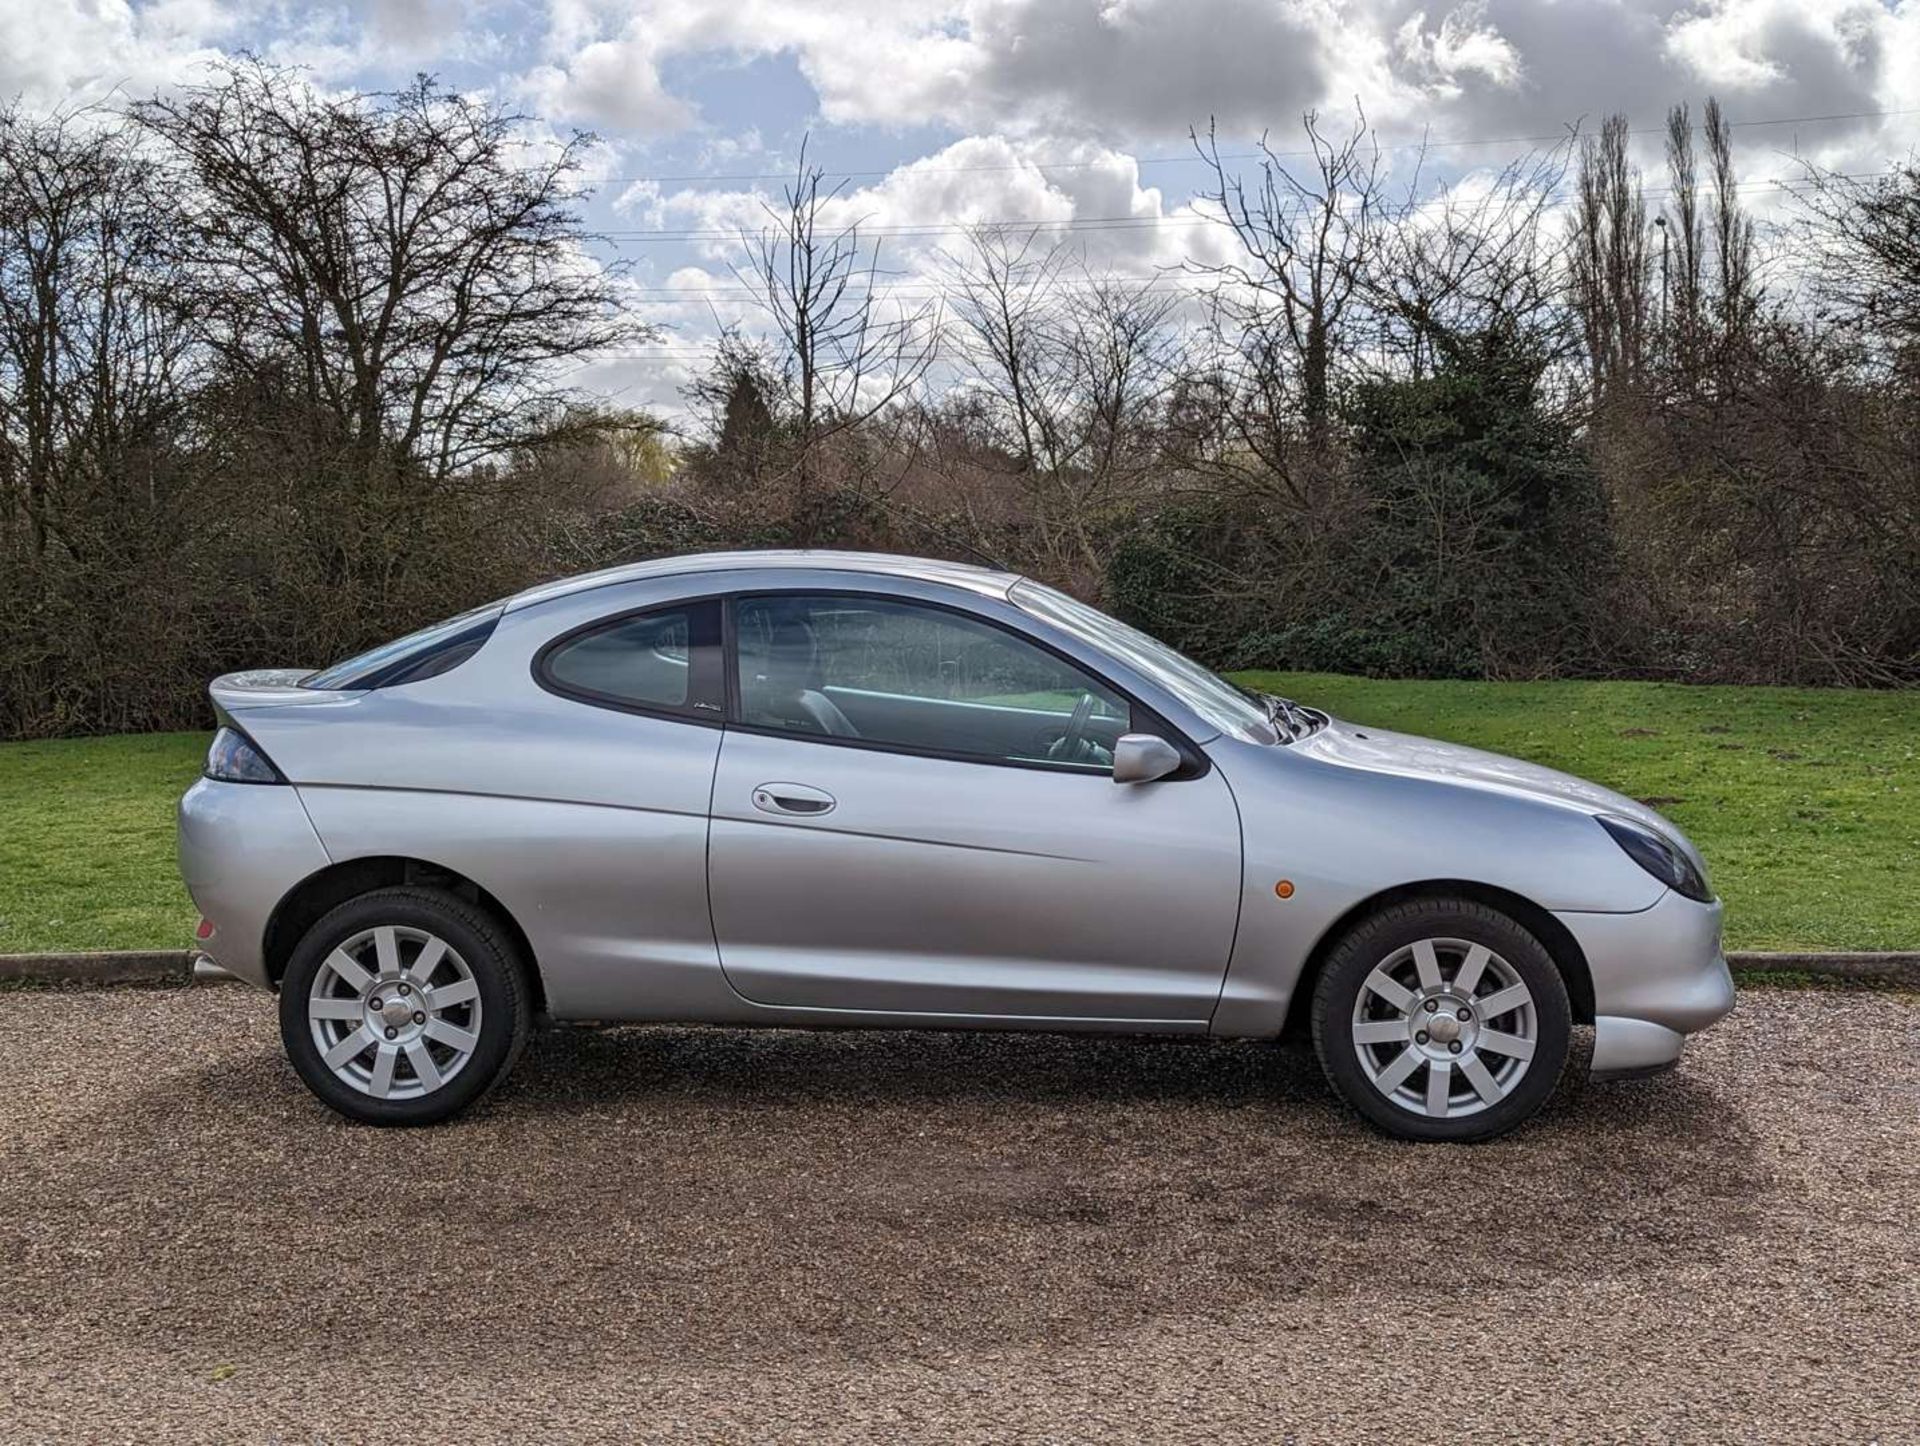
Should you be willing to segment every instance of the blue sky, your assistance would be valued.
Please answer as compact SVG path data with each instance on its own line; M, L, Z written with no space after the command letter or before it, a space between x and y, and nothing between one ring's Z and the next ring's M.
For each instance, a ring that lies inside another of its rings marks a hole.
M580 377L594 391L668 409L720 321L753 321L727 265L733 243L647 236L662 231L733 231L754 223L777 181L742 178L789 172L803 137L829 171L850 171L843 213L887 234L888 264L903 291L925 280L963 222L1044 220L1072 237L1094 267L1136 276L1220 256L1227 239L1193 207L1204 172L1188 160L1187 129L1218 117L1226 149L1242 153L1263 129L1290 148L1306 108L1345 118L1359 104L1389 146L1435 138L1423 185L1459 184L1528 150L1525 141L1618 110L1652 132L1669 103L1717 94L1736 123L1749 199L1765 210L1770 178L1796 176L1804 159L1856 173L1885 167L1920 139L1920 0L1469 0L653 0L351 0L310 6L289 0L0 0L0 94L43 108L146 93L188 81L208 59L244 48L309 70L318 85L381 87L423 70L537 114L530 141L580 128L599 134L590 217L632 271L635 305L671 332L648 356L609 358ZM1386 163L1405 177L1412 149L1390 149ZM1644 161L1658 169L1658 134L1645 135Z

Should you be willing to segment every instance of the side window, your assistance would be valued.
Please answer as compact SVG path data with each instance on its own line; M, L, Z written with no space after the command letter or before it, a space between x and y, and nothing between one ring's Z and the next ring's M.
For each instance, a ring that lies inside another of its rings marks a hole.
M374 689L423 680L448 672L474 655L488 641L504 610L502 603L496 603L462 614L383 645L303 678L299 686L319 690L349 690Z
M939 756L1110 771L1114 741L1131 726L1127 701L1074 665L1000 627L934 607L859 596L784 595L744 597L734 602L738 694L743 724L801 734L878 743Z
M706 601L615 617L569 634L543 650L536 662L536 676L549 690L590 703L635 710L684 713L717 722L722 718L724 689L718 602Z

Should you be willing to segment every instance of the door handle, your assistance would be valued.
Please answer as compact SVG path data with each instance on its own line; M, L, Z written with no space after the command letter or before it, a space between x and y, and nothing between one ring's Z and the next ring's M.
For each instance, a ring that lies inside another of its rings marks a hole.
M751 796L754 806L762 812L787 815L816 816L829 812L837 805L834 797L823 790L795 783L769 782L754 788Z

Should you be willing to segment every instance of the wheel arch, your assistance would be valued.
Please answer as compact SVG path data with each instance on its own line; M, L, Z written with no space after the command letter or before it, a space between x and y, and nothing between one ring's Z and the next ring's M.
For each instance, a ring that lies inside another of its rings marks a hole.
M1296 1037L1310 1026L1310 1003L1321 971L1337 944L1357 922L1386 907L1422 899L1460 898L1480 903L1509 915L1538 939L1559 969L1566 986L1575 1024L1593 1024L1595 1012L1595 995L1589 963L1575 936L1550 911L1516 892L1468 880L1436 879L1398 885L1378 892L1354 904L1325 929L1310 952L1289 997L1283 1036Z
M538 962L524 929L498 898L461 872L423 859L400 855L377 855L338 861L308 876L284 895L269 918L263 942L263 960L269 982L276 990L296 947L312 925L336 906L376 889L404 885L444 890L486 911L507 934L522 962L536 1015L544 1015L547 1005Z

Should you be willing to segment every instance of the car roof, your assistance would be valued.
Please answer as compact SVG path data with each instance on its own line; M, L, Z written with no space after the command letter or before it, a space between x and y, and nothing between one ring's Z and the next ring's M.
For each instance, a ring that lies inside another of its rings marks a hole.
M857 572L958 587L989 596L1004 598L1020 578L1020 574L965 564L900 555L823 549L721 551L661 558L613 567L535 586L507 599L506 610L512 611L592 589L630 582L686 575L740 571Z

